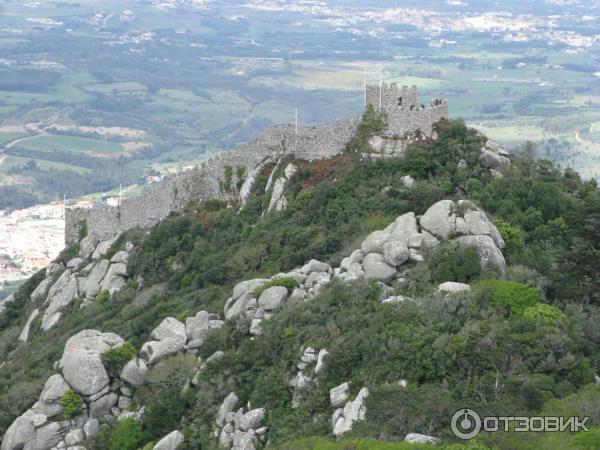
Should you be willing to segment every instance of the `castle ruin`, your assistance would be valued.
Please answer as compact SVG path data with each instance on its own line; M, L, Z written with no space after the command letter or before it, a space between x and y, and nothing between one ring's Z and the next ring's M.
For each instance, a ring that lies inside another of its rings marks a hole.
M382 83L378 85L366 85L365 100L366 105L373 105L376 111L382 111L386 113L388 120L388 135L401 137L410 134L420 133L426 137L433 137L433 125L439 121L448 118L448 105L446 100L438 99L431 101L429 106L419 103L416 86L399 86L395 83Z
M167 178L160 186L137 197L125 199L117 206L103 205L90 208L67 207L65 213L65 242L69 244L78 240L80 227L85 222L88 234L100 240L107 240L129 229L150 227L164 219L172 212L182 208L187 203L223 197L218 182L223 179L225 167L245 167L247 175L266 160L292 155L297 159L312 160L331 158L344 150L354 135L359 121L355 118L328 124L298 127L291 124L275 125L251 141L231 151L220 154L189 171ZM432 137L434 124L441 119L448 117L446 101L437 100L428 108L418 104L416 88L383 83L375 86L369 85L365 86L365 100L379 110L385 111L388 117L388 135L397 136L419 132L428 137Z

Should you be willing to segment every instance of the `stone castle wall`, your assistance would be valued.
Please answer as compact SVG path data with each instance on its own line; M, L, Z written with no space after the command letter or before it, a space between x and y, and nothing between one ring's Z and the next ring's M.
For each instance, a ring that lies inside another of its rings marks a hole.
M246 174L250 173L255 167L267 158L293 154L298 159L311 160L329 158L342 152L353 136L358 122L354 119L323 125L299 127L297 134L294 125L276 125L254 139L232 151L220 154L189 171L167 178L160 186L137 197L123 200L119 206L102 205L91 208L67 208L65 214L65 238L67 243L77 241L79 234L79 228L82 221L86 222L88 234L103 240L109 239L124 231L138 227L147 228L161 221L174 211L183 207L186 203L221 197L219 181L223 179L225 166L236 168L242 166L246 168Z
M88 233L102 240L110 239L121 232L137 227L144 228L152 226L189 202L218 198L222 196L218 182L223 179L225 166L245 167L247 174L267 158L293 154L298 159L315 160L333 157L345 149L355 133L358 120L352 119L329 124L298 127L297 133L293 124L275 125L254 139L232 151L220 154L191 170L168 178L158 187L138 197L123 200L119 206L106 205L90 208L67 208L65 215L65 235L67 244L78 239L80 223L86 221ZM427 136L432 136L434 124L449 115L446 101L436 100L427 108L418 103L417 88L384 83L380 85L367 85L365 94L367 103L386 112L389 124L387 133L400 136L419 130Z
M417 86L399 86L395 83L384 83L380 85L366 85L366 102L373 105L376 110L385 111L388 117L388 134L401 135L419 130L428 137L432 135L434 124L440 120L448 117L448 106L446 101L440 100L434 102L428 107L418 102Z

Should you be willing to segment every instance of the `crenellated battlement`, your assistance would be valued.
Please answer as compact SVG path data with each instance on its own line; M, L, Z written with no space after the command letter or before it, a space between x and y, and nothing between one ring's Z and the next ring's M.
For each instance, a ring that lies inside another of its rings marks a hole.
M428 137L432 136L434 124L442 119L448 118L448 108L447 101L443 99L434 99L428 106L418 101L417 86L399 86L395 83L388 84L384 82L379 85L366 85L365 100L367 105L371 104L377 110L386 112L388 119L388 134L397 135L402 135L419 131Z

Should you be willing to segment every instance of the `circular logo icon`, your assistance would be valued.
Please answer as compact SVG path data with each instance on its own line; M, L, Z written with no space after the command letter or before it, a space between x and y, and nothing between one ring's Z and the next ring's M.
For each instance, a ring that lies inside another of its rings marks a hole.
M480 432L482 423L479 414L473 410L469 409L461 409L455 412L451 420L451 428L455 436L464 440L468 440L477 436Z

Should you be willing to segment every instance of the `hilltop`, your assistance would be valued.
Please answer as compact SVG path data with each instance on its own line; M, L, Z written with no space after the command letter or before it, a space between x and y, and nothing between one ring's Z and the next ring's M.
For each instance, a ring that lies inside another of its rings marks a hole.
M242 184L222 174L219 198L187 203L150 228L134 228L106 241L87 235L86 226L51 266L29 279L0 316L0 375L0 429L6 433L1 450L28 448L157 449L226 447L235 449L412 448L414 439L430 442L417 447L488 448L594 448L598 442L599 388L593 384L600 367L598 316L598 259L600 194L595 181L582 181L578 174L533 158L531 148L511 154L509 163L490 171L488 139L458 120L437 122L434 139L426 137L407 144L400 157L372 150L382 127L382 117L368 109L343 152L328 159L307 161L283 154L258 168L251 189L242 195ZM491 433L462 444L449 431L453 412L467 406L485 415L591 415L590 433Z

